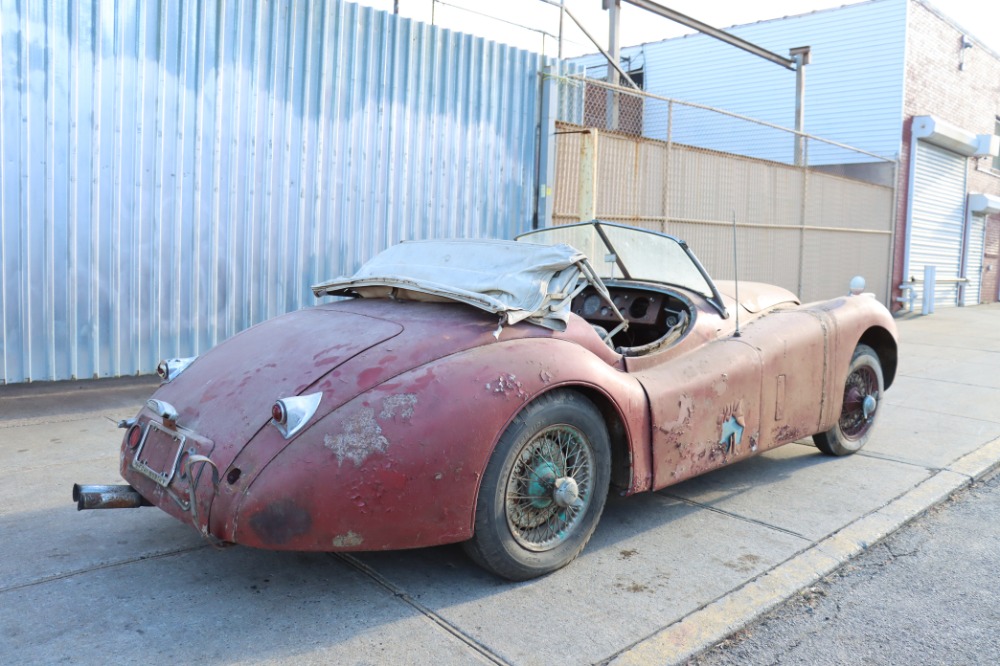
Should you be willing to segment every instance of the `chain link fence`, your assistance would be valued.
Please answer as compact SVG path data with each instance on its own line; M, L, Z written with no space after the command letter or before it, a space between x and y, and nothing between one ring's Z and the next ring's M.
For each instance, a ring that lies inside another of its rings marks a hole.
M623 85L615 87L599 80L564 76L551 78L559 88L553 221L555 225L596 218L653 229L685 239L716 279L733 279L734 226L739 278L774 283L796 292L806 302L845 292L852 276L862 274L877 297L888 302L895 202L896 163L883 157L732 113L649 94Z

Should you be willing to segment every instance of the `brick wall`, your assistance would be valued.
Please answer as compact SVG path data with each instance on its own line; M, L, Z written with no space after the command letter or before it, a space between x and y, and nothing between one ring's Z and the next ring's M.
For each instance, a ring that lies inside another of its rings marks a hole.
M953 125L977 134L994 133L996 119L1000 112L1000 55L990 50L969 34L974 46L962 49L963 30L934 9L917 0L910 2L907 36L907 58L899 178L899 200L893 268L893 285L897 288L902 279L908 194L909 159L912 117L918 115L933 115ZM970 164L969 191L1000 195L1000 173L991 170L991 160L972 158ZM985 25L971 27L977 30L996 29ZM990 225L1000 223L1000 219L990 219ZM893 297L900 295L898 289L894 289Z

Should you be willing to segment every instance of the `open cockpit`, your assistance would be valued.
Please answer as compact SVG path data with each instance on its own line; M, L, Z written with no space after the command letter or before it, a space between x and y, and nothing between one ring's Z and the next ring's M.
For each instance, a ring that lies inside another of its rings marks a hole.
M611 307L607 299L592 287L588 287L573 299L571 310L591 324L602 339L606 339L610 332L612 336L611 345L617 352L627 356L638 356L671 346L681 339L692 326L696 309L691 303L672 290L651 286L622 285L608 279L606 284L608 295L615 308ZM618 331L620 321L618 313L629 323L627 327Z

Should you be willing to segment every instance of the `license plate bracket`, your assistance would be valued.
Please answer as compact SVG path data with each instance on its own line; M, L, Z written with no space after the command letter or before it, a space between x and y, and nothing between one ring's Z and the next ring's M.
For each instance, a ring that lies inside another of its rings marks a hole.
M136 450L130 465L132 469L151 480L160 486L166 488L170 484L177 472L180 459L184 449L187 437L183 434L175 430L171 430L154 421L150 421ZM159 456L166 465L151 463L149 457L143 459L142 454L146 447L154 430L174 440L175 447L165 456ZM157 467L165 467L165 469L155 469L153 465Z

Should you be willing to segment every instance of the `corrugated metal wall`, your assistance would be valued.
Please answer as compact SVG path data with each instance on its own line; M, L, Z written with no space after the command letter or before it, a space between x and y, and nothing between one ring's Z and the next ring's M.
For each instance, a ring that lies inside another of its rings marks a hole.
M876 0L728 28L728 32L785 56L792 47L811 46L811 63L805 69L805 132L888 157L896 156L900 148L900 119L902 115L908 0ZM700 33L622 50L624 55L643 67L645 90L655 94L722 109L786 127L794 127L795 73ZM675 141L733 153L788 162L792 154L790 141L778 146L772 141L761 141L759 137L730 132L731 126L724 117L704 115L693 107L678 109L672 137ZM665 139L667 119L647 112L646 136ZM810 164L839 163L841 153L823 154L830 146L816 145L810 156ZM598 65L598 59L580 60L585 64ZM593 69L587 76L600 76L600 69ZM859 153L855 159L870 161Z
M257 321L313 303L309 284L352 271L371 254L398 240L442 235L508 237L531 227L534 209L540 56L336 0L291 2L95 0L0 1L0 333L0 383L149 373L161 357L195 355Z

